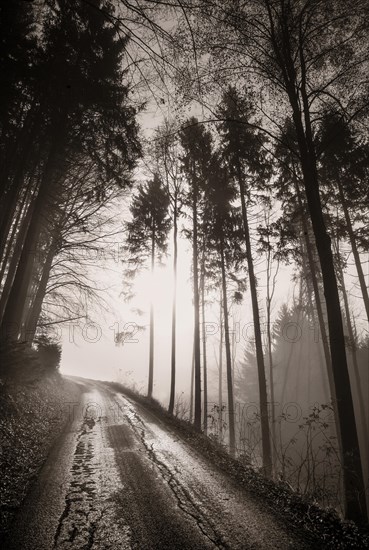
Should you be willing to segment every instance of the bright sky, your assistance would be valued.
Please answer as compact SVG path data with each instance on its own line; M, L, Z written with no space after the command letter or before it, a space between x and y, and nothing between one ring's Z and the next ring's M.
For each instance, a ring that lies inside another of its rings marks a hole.
M105 276L111 287L109 294L109 312L98 315L95 311L90 311L91 321L90 327L82 320L73 325L63 326L63 352L61 369L63 373L95 378L118 379L130 383L135 382L138 389L146 390L148 365L149 319L150 300L153 299L155 311L155 379L161 381L154 386L155 395L163 399L168 395L170 362L171 309L172 305L173 283L171 258L169 255L164 266L157 266L153 279L148 271L144 271L137 279L134 285L135 296L128 304L120 294L123 288L123 273L124 267L121 262L107 262ZM187 241L181 240L179 248L179 259L177 304L178 386L184 390L188 389L188 372L191 367L193 319L192 296L190 282L190 256L187 252L188 245ZM121 346L114 345L114 332L135 331L137 326L144 326L146 330L139 331L132 335L130 341ZM144 314L138 315L137 310L141 310Z

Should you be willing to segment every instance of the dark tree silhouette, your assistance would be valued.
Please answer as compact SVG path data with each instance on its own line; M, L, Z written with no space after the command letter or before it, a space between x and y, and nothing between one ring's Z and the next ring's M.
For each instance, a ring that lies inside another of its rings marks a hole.
M157 169L166 185L170 202L170 212L173 228L173 293L172 310L171 343L171 375L170 394L168 408L169 413L173 414L175 402L176 374L176 336L177 314L177 276L178 254L178 226L182 211L184 197L183 178L181 174L179 143L178 142L178 137L174 132L174 122L165 121L164 125L157 129L155 142L154 155Z
M229 322L229 307L227 291L227 276L231 270L237 269L244 260L244 254L241 247L237 244L242 236L240 215L232 204L237 196L237 191L229 173L228 168L222 167L219 159L214 155L209 175L210 175L206 188L207 204L205 208L204 218L206 227L208 247L213 247L217 254L221 276L222 298L224 322L224 333L226 356L226 365L228 400L229 426L229 441L231 454L235 454L236 445L235 430L235 414L233 388L233 380Z
M117 31L113 24L107 24L106 19L96 7L103 6L112 14L110 3L97 0L90 4L66 1L43 6L38 12L38 21L41 25L39 45L34 49L33 69L38 80L26 97L25 117L20 122L13 153L11 167L5 172L3 232L4 240L2 247L3 271L7 273L7 279L2 290L2 312L1 337L3 341L24 339L28 329L23 322L29 318L27 310L29 303L27 296L39 269L38 256L47 242L44 236L53 231L52 211L56 220L68 196L66 181L70 175L70 169L89 159L94 166L96 178L89 180L91 197L98 202L102 200L111 186L127 187L130 183L130 174L140 153L134 109L127 102L128 88L123 84L124 74L121 63L128 39L118 39ZM53 247L51 238L49 245Z
M128 233L126 245L128 252L130 256L129 263L142 267L148 259L150 259L151 269L151 274L154 275L155 261L157 256L161 256L166 250L168 233L171 226L171 222L168 216L169 198L168 191L157 174L153 179L149 181L144 185L140 185L131 205L132 221L127 223L127 227ZM150 309L150 338L149 361L148 390L148 397L152 397L153 385L154 363L154 310L153 303L151 300Z
M257 293L257 283L254 270L247 206L252 197L255 181L266 173L266 165L263 161L262 145L263 140L259 133L246 124L251 121L254 110L249 102L240 96L234 88L229 88L223 97L222 102L217 109L217 115L223 122L218 125L221 139L222 154L227 163L230 173L238 185L241 202L244 237L245 241L254 326L255 341L258 371L260 398L260 410L262 437L264 471L267 476L272 476L272 462L267 397L266 377L260 323L259 307Z
M323 152L320 156L320 172L321 178L327 188L328 202L331 206L337 205L342 211L344 223L340 223L338 230L342 237L347 237L350 243L355 263L367 318L369 323L369 297L360 255L360 248L367 253L369 249L369 241L363 231L369 222L367 208L368 196L369 158L369 147L343 118L341 114L328 109L324 114L319 134L320 148Z
M191 236L192 240L194 304L194 360L195 370L194 375L195 379L194 420L195 427L199 430L201 429L201 375L200 352L200 307L199 284L199 269L198 265L199 261L199 208L204 186L207 180L212 150L212 141L211 134L203 127L198 125L196 117L188 120L186 126L180 133L180 141L184 152L181 158L183 166L183 172L187 180L188 186L188 196L187 200L192 216L192 231Z

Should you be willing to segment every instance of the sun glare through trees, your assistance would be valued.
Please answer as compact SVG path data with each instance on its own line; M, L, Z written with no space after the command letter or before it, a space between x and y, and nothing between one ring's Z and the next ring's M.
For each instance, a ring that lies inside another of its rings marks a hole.
M369 0L167 0L13 0L0 6L0 161L1 165L0 248L0 392L4 393L4 419L22 407L13 395L34 395L34 404L50 391L52 402L74 402L73 392L89 395L98 408L114 408L115 391L124 393L125 426L131 435L113 435L122 428L119 419L104 414L118 466L107 466L112 479L124 477L119 445L141 447L166 481L184 460L172 434L183 429L190 442L226 461L225 469L243 468L272 490L288 491L304 505L329 512L338 524L342 518L363 526L369 519L369 102ZM211 510L197 517L197 529L180 548L247 548L235 537L228 547L226 531L216 531ZM135 540L133 512L108 548L174 548L172 538L160 545L155 534ZM89 520L90 546L78 546L78 537L66 523L70 505L56 528L55 548L103 548L104 528L99 523L97 540ZM88 441L87 432L97 427L83 415L82 447L105 446L105 432ZM183 505L186 483L178 478L171 487L181 509L194 510L196 497ZM5 447L10 450L15 432L4 420ZM174 431L164 431L154 414L161 415ZM0 529L8 531L13 512L9 513ZM259 538L255 548L288 548L268 545ZM165 440L174 455L165 463ZM4 493L4 511L15 497ZM98 511L89 505L87 515Z

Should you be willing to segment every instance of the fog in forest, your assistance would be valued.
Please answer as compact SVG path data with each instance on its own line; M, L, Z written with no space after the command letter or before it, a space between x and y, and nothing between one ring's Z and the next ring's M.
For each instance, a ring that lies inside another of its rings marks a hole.
M328 2L269 0L245 2L122 2L118 0L15 2L1 8L4 54L0 56L0 70L5 76L1 99L1 342L4 380L42 378L44 372L119 383L125 389L159 402L174 417L186 421L243 463L350 519L367 517L369 464L369 250L368 31L367 2Z

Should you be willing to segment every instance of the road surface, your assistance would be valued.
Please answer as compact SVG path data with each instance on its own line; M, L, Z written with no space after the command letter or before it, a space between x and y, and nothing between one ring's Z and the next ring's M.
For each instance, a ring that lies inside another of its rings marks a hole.
M148 410L97 382L81 381L81 403L69 405L73 415L68 428L57 441L29 495L16 518L6 546L9 550L98 549L176 550L185 549L301 549L309 547L293 535L287 525L282 525L255 500L188 446L155 415Z

